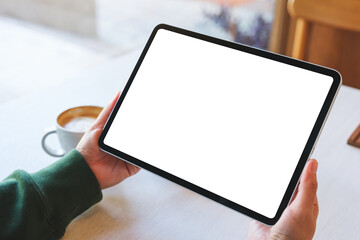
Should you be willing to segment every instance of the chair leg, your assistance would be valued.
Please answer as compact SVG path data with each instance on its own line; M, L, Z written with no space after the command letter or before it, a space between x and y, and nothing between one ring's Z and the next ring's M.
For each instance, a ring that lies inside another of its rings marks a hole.
M309 24L304 19L300 18L296 20L296 23L294 39L292 53L292 57L302 60L305 60L306 46L308 32Z

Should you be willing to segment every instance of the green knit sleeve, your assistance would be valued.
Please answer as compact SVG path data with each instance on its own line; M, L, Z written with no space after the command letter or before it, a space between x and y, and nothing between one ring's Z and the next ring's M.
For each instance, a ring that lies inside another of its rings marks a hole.
M67 225L77 216L102 199L102 193L98 182L95 176L79 152L74 150L64 157L48 167L43 169L38 172L31 174L21 170L17 170L0 183L0 239L58 239L63 236Z

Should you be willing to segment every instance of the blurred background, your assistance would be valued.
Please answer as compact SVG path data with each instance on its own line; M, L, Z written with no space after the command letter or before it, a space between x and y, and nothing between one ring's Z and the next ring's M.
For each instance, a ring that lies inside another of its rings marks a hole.
M109 0L0 0L0 104L22 95L56 86L61 83L87 70L128 52L143 47L153 28L160 23L165 23L200 32L220 38L239 42L266 49L268 48L271 27L273 19L274 7L274 0L247 0L227 2L187 0L133 0L129 1Z
M351 0L344 0L346 7L336 6L342 1L329 1L319 0L315 4L319 11L308 9L312 1L306 0L289 1L283 0L133 0L129 1L109 0L0 0L0 104L20 96L55 86L107 61L143 47L153 28L160 23L165 23L214 36L220 38L241 43L306 60L338 69L346 80L345 84L360 88L359 81L353 79L360 79L360 72L356 66L360 66L360 39L358 31L360 31L359 2ZM343 26L336 23L344 21L350 23L345 26L346 30L340 30ZM342 49L341 54L333 53L333 49ZM294 2L300 2L300 10L296 9ZM327 27L329 18L335 25ZM329 15L324 11L334 9ZM314 19L314 15L320 17L320 21ZM303 1L306 7L301 7Z

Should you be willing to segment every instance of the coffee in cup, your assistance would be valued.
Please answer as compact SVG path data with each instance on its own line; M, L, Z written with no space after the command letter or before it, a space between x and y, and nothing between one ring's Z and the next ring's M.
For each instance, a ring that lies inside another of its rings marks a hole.
M71 150L76 147L81 138L84 134L90 127L99 115L103 108L96 106L81 106L77 107L71 108L59 114L56 120L56 125L55 130L48 131L42 138L42 146L45 152L52 156L57 157L62 157ZM46 139L49 135L57 133L60 145L62 149L54 149L46 144Z

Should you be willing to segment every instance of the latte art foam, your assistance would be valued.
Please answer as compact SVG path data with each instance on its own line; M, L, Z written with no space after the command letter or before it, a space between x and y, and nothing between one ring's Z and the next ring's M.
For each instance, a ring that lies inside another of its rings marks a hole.
M83 132L87 131L95 120L95 118L85 117L76 117L71 120L71 121L64 125L64 128L71 131L82 132Z

